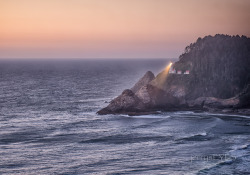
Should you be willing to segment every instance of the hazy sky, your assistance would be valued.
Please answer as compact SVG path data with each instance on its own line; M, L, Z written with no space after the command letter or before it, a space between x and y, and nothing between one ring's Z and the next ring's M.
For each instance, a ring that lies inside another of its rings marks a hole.
M250 36L250 0L0 0L0 58L165 58L178 57L183 51L186 45L205 35L213 35L217 33L236 35L236 34Z

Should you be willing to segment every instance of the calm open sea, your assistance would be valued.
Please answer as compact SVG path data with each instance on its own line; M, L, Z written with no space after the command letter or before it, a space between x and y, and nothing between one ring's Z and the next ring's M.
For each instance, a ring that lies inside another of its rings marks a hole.
M0 174L144 174L172 174L250 174L250 117L246 116L185 112L163 112L158 115L150 115L131 117L124 115L112 115L100 116L95 113L112 99L120 94L124 89L132 87L147 70L151 70L157 75L167 64L169 60L108 60L40 61L0 61Z

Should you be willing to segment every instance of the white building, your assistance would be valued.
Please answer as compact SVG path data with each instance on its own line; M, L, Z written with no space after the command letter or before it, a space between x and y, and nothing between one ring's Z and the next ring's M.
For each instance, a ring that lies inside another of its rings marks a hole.
M190 74L190 72L191 71L187 70L183 73L186 74Z
M176 70L171 67L169 71L170 74L176 74Z

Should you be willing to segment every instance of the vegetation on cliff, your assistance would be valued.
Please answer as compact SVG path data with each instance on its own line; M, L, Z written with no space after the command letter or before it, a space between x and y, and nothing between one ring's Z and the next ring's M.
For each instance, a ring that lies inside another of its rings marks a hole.
M190 75L191 77L187 85L186 84L189 98L196 98L200 96L211 96L224 99L232 97L240 93L247 85L250 81L250 39L244 36L238 36L220 35L218 34L213 37L211 36L207 36L202 39L200 38L195 42L186 47L185 52L179 57L179 61L174 64L174 67L178 70L182 70L189 69L191 74Z

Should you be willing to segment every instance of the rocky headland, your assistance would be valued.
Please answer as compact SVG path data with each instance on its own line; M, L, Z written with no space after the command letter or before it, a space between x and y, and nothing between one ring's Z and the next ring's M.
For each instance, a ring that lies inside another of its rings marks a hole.
M96 113L101 115L108 114L118 114L139 115L143 114L158 113L155 111L172 111L181 110L204 111L228 113L237 113L250 115L250 39L245 36L238 36L220 35L218 34L214 36L207 36L203 38L198 38L196 42L186 47L184 53L179 56L179 61L169 65L160 73L155 77L153 73L149 71L130 89L124 90L121 95L111 101L109 105Z

